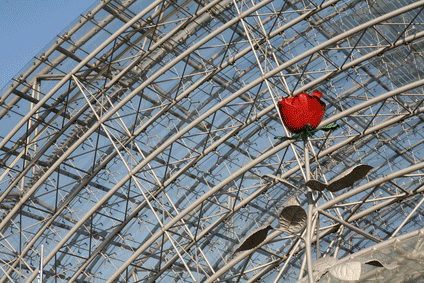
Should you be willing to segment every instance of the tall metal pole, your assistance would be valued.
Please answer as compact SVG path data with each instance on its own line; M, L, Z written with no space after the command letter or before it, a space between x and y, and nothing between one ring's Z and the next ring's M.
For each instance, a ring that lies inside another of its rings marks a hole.
M311 238L313 233L312 228L312 217L313 205L312 190L307 186L307 199L308 203L307 218L307 225L305 237L306 253L306 258L309 282L310 283L315 283L313 276L312 263L311 242ZM305 163L304 161L305 169L305 182L309 181L310 177L309 151L308 144L308 137L303 138L304 146L304 153Z
M39 266L38 277L37 283L42 283L43 279L43 244L41 244L41 250Z

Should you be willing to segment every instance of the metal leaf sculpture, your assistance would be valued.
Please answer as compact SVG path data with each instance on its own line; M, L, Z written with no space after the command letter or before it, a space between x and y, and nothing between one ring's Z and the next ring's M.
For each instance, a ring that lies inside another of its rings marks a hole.
M369 165L364 164L360 164L349 169L344 172L331 181L328 185L319 181L315 180L310 180L305 184L313 190L320 191L326 189L332 192L336 192L341 190L347 187L353 186L355 182L364 178L373 167Z
M377 267L384 267L384 266L380 261L376 260L371 260L367 262L364 262L364 264L366 264Z
M360 279L361 272L362 268L362 264L365 264L377 267L383 267L387 269L392 269L397 267L397 265L385 265L377 259L364 259L350 260L340 263L336 258L330 257L323 257L313 262L313 267L314 275L317 281L324 275L328 272L330 272L331 276L344 281L355 281Z
M323 257L313 262L313 267L312 265L313 271L318 271L316 272L322 273L326 272L330 267L336 264L337 260L336 258L332 257Z
M282 210L279 216L278 222L282 230L291 233L296 233L300 231L305 227L307 215L305 210L301 207L294 197L287 202L285 207Z
M255 248L261 244L267 237L268 231L272 229L273 229L273 227L269 225L267 226L263 226L249 234L246 238L242 241L234 252L235 253L236 253L248 250Z
M327 186L327 184L320 182L321 181L311 179L307 183L306 181L306 186L307 186L311 189L317 191L323 191Z
M360 279L361 271L361 263L359 262L355 262L349 261L351 262L345 262L332 266L329 270L330 274L334 277L341 280L348 281L356 281Z
M371 259L373 260L368 259L365 259L361 260L361 263L369 265L376 267L382 267L390 270L398 267L398 265L394 263L390 264L386 264L381 262L380 260L376 259Z

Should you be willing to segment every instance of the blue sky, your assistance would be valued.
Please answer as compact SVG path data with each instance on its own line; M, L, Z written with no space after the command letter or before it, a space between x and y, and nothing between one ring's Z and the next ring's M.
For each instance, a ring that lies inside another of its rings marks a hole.
M58 34L95 2L99 2L99 0L0 0L0 90L18 73L20 73L21 69L42 49Z

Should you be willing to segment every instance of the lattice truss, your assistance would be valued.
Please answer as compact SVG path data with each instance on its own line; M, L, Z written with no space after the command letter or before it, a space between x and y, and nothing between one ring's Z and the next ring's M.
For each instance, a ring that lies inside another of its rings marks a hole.
M286 0L156 0L103 0L95 3L53 41L2 90L0 104L0 190L0 282L31 282L37 278L42 244L44 248L43 270L45 282L254 282L293 282L307 275L305 230L291 235L278 229L279 212L289 198L295 195L303 208L307 209L303 142L275 140L275 136L287 135L275 105L276 100L304 92L321 91L328 107L321 126L337 123L341 127L333 132L320 132L307 142L311 177L326 183L354 165L367 164L373 167L367 176L353 186L334 193L326 191L312 193L310 247L313 261L324 256L342 258L373 245L422 228L424 148L423 130L424 110L424 1L408 0L391 1L375 0ZM250 232L265 225L272 226L267 238L259 247L239 254L232 253ZM400 279L421 277L422 269L411 270Z

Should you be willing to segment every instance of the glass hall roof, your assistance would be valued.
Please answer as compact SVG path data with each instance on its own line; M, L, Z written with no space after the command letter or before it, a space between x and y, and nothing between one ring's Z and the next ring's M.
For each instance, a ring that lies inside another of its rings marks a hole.
M41 257L44 282L259 282L295 282L311 273L311 262L324 257L343 259L375 245L388 246L398 237L422 229L424 146L423 132L424 86L424 1L336 0L320 1L192 0L102 0L94 4L38 54L0 93L0 232L0 282L36 281ZM279 99L319 90L327 106L321 126L337 123L340 127L333 132L319 132L306 142L274 139L289 134L282 123L276 105ZM327 183L360 163L373 166L366 177L339 191L311 191L304 185L307 177ZM308 226L289 234L279 226L279 214L294 198L308 215ZM240 253L233 252L254 231L266 225L272 225L267 238L254 248ZM405 261L396 261L400 268L409 266ZM420 239L417 243L411 250L420 250ZM305 145L310 156L305 160ZM360 276L369 276L368 268Z

